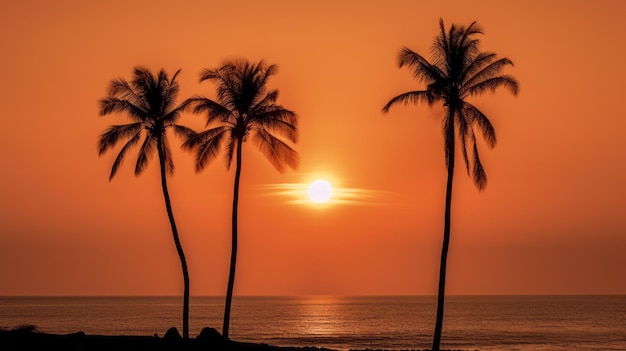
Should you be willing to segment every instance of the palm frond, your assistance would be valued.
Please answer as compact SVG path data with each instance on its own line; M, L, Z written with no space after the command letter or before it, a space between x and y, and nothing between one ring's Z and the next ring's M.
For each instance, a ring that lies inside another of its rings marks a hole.
M219 126L199 133L194 133L194 135L190 135L187 140L183 143L182 148L188 150L195 150L196 156L196 171L198 172L205 168L207 164L219 154L222 141L227 134L229 128L223 126Z
M470 39L471 35L483 34L482 29L475 20L466 28L461 27L460 29L462 33L460 33L459 40L459 46L463 48L464 52L463 56L472 57L476 55L479 44L479 39Z
M124 139L133 137L139 133L143 130L143 123L139 122L135 123L122 125L114 125L109 127L104 133L100 135L98 143L98 150L99 156L103 154L108 150L114 147L120 139Z
M465 102L463 106L463 110L473 124L474 123L479 127L484 139L487 143L490 148L494 148L497 142L496 134L495 129L488 118L478 109L470 103Z
M226 121L232 113L228 108L221 104L210 99L202 97L197 96L192 98L190 104L193 105L193 113L200 113L207 112L207 120L206 125L208 126L210 123L218 121Z
M277 89L274 89L270 91L261 99L259 99L259 101L253 105L251 109L254 110L261 108L266 108L264 107L274 105L276 101L279 93Z
M108 97L100 100L100 116L102 116L113 113L127 113L132 118L137 121L142 121L146 119L147 111L136 105L127 100L120 99L113 97Z
M188 98L176 107L176 109L179 109L184 112L189 110L190 108L193 113L193 109L195 106L196 101L199 97L197 96L193 96L195 97Z
M212 128L199 133L193 132L185 141L182 145L182 149L190 150L195 148L202 144L206 143L217 135L230 128L223 126L217 126L219 127Z
M487 65L496 59L497 55L491 52L479 52L466 64L464 72L462 74L462 80L465 85L469 77L470 77Z
M176 79L182 69L178 69L174 74L171 79L169 79L166 72L162 70L164 76L163 79L163 84L162 97L163 103L162 112L170 111L175 103L179 90L179 85ZM179 110L179 108L173 108L173 110ZM184 101L181 105L186 103Z
M440 34L436 37L434 42L432 46L431 54L433 63L434 66L443 67L446 69L443 71L449 71L448 59L451 55L448 36L446 32L445 26L442 18L440 18L439 24L440 30ZM451 34L453 31L454 25L452 25L450 30Z
M498 87L502 86L509 89L514 95L517 95L519 87L517 80L514 77L507 75L497 77L489 78L479 82L467 88L467 95L480 95L488 91L494 92Z
M469 137L473 134L470 123L468 123L467 118L463 112L463 110L459 110L456 115L459 118L455 119L458 121L458 132L459 138L461 142L461 149L468 176L470 174L469 161L467 151L466 142Z
M269 78L278 72L278 65L274 64L268 66L261 60L257 66L257 70L253 76L258 77L257 82L256 80L257 90L261 91L265 91L266 84ZM261 96L265 94L258 94Z
M435 100L431 92L426 90L420 91L412 91L401 94L391 99L382 109L383 112L388 112L390 108L394 105L399 104L405 104L405 105L423 102L427 103L429 105L433 105Z
M121 78L116 78L118 79L114 79L110 82L109 91L109 95L116 96L120 95L123 97L130 95L136 95L134 91L130 85L125 79Z
M492 78L496 75L499 74L503 67L507 65L514 65L509 59L505 58L501 58L497 60L492 62L485 67L481 69L473 75L466 80L463 85L469 87L474 86L477 82Z
M196 132L192 129L182 125L174 124L173 126L174 130L174 134L186 140L190 139L196 136L198 133Z
M133 68L133 79L131 83L140 96L148 93L152 91L156 90L156 80L148 68L141 66L137 66Z
M129 149L136 145L139 141L141 134L141 130L139 130L122 148L118 154L112 166L111 172L110 174L109 181L111 181L115 175L125 156Z
M473 21L467 28L464 32L465 36L465 38L470 36L468 35L479 34L483 34L482 28L480 26L477 22L478 21Z
M156 148L156 141L154 135L148 134L141 146L139 151L135 168L135 175L137 176L142 173L147 165L149 158L154 152Z
M273 166L281 173L285 171L285 165L293 169L297 168L299 161L298 153L281 140L275 137L265 129L259 127L252 136L253 141L259 149Z
M109 97L115 97L121 100L127 100L131 104L136 106L143 110L147 110L145 100L140 97L131 86L125 79L119 78L112 81L109 88Z
M487 183L487 177L479 157L475 136L474 135L472 140L473 146L473 161L474 161L472 174L474 183L478 188L481 192L485 187Z
M250 122L277 133L287 138L292 142L296 143L298 138L297 126L298 124L297 115L292 111L285 109L282 106L274 105L272 107L267 109L267 110L257 114L251 115Z
M200 74L200 82L202 82L206 80L210 80L217 79L220 77L219 72L219 70L206 69L206 68L202 70Z
M399 62L399 67L408 66L412 68L413 76L419 81L432 82L446 80L446 74L436 66L431 64L420 55L405 47L401 49L398 60Z
M224 148L225 149L224 153L225 153L224 157L226 164L227 169L230 169L231 164L235 154L236 151L237 153L237 146L238 138L233 135L233 131L231 128L230 132L231 132L230 138L228 138L227 142Z
M183 111L187 110L191 106L192 102L189 98L182 103L177 106L164 114L160 119L166 127L173 126L180 116Z
M242 93L241 75L235 64L231 62L227 62L220 68L213 70L206 70L201 73L201 81L208 79L215 80L216 82L217 99L223 106L232 111L241 109L240 106L239 100Z

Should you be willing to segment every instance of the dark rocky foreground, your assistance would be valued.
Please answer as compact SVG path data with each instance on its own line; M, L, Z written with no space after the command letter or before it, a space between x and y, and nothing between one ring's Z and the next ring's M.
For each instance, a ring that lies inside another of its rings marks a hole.
M71 351L107 351L111 350L118 351L194 351L198 350L211 351L335 351L330 349L314 347L281 347L265 344L238 342L224 338L218 331L212 328L204 328L197 337L183 340L176 328L169 329L163 337L156 336L119 336L87 335L82 332L62 335L37 332L34 327L28 326L10 330L0 329L0 351L27 351L48 350ZM366 351L382 351L380 350L362 350Z
M5 351L55 350L66 351L103 351L107 350L124 351L193 351L197 350L252 351L329 351L331 350L312 347L301 348L289 347L278 347L262 344L237 342L224 338L215 329L206 328L195 338L183 340L175 328L170 329L163 337L153 336L115 336L87 335L83 332L61 335L37 332L33 328L25 327L11 330L0 330L0 350Z

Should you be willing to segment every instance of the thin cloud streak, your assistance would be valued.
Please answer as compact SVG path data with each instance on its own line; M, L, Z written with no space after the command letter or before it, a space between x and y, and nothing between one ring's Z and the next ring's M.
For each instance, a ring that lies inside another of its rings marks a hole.
M260 185L259 188L265 191L267 195L286 198L286 202L290 204L317 206L315 207L334 205L386 205L390 204L390 197L394 194L390 192L372 189L362 188L333 187L333 193L331 199L325 203L315 203L310 200L308 196L307 191L309 184L303 183L280 183L278 184L272 184Z

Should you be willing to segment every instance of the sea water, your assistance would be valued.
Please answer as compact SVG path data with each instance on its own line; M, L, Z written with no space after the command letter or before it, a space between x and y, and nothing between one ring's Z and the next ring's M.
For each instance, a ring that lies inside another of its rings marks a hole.
M436 310L436 297L429 296L336 297L332 296L278 297L243 297L235 296L233 300L230 333L231 340L265 343L281 346L316 346L340 350L357 349L425 349L431 346ZM626 350L626 296L449 296L446 300L442 345L446 349L539 351L544 350ZM0 328L12 328L22 325L36 325L39 331L62 334L83 331L88 334L111 335L163 335L172 325L181 330L182 297L0 297ZM224 303L223 297L191 297L190 334L195 337L203 327L209 326L221 331Z

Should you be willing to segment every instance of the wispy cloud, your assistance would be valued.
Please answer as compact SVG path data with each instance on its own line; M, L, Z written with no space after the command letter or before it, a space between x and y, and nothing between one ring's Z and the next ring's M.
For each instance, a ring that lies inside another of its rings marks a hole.
M309 199L307 192L309 184L303 183L280 183L278 184L272 184L260 185L259 189L263 190L265 194L278 197L283 197L290 204L315 206L346 205L383 205L388 203L392 193L385 191L363 188L333 187L333 194L330 200L325 203L315 203Z

